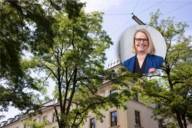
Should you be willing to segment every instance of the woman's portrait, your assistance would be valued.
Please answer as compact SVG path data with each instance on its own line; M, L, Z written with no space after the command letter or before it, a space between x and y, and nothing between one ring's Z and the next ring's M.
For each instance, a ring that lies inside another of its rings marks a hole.
M152 73L156 72L159 68L160 70L164 61L164 60L162 56L156 55L156 48L154 44L155 42L153 41L151 36L149 32L144 28L139 28L131 35L133 35L131 41L132 41L132 45L129 49L131 48L131 50L133 54L131 57L126 59L122 61L123 66L129 71L133 73L145 74ZM162 48L161 50L163 50Z

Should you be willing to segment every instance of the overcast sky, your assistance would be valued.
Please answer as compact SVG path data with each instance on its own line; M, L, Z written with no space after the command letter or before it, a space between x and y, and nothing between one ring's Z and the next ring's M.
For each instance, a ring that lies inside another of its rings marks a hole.
M91 11L100 11L104 12L104 18L103 27L111 37L114 44L111 48L106 51L107 55L107 59L106 64L107 66L118 59L117 52L117 50L118 40L123 31L130 26L137 24L131 19L131 14L132 12L142 20L146 23L148 23L150 15L151 12L155 12L159 8L162 14L162 18L169 17L174 17L175 21L179 21L186 22L189 26L190 27L186 30L188 35L192 35L192 16L190 13L192 6L192 0L81 0L85 2L87 2L86 11L90 12ZM6 114L7 118L12 117L14 117L18 112L17 110L13 109L12 109Z
M192 17L190 14L190 10L192 7L192 0L83 0L81 1L86 1L87 3L86 11L100 11L104 12L104 19L103 26L104 28L110 36L111 37L114 44L111 48L106 51L106 55L107 59L105 65L107 66L114 62L114 61L118 60L118 41L123 31L127 28L131 26L137 24L131 19L132 15L131 14L132 12L137 16L143 21L146 23L148 23L150 16L151 13L156 11L159 9L162 14L161 18L172 17L177 22L181 21L186 23L190 26L186 30L187 35L192 35Z

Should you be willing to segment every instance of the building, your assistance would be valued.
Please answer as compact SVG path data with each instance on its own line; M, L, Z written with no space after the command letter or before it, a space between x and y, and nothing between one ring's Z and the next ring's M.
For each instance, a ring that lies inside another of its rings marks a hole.
M103 111L103 113L105 117L102 121L96 119L94 115L90 114L86 121L85 120L84 128L159 128L159 121L153 119L153 108L146 105L136 100L131 100L126 103L126 109L121 108L123 109L112 108L107 111ZM110 82L106 82L99 91L100 94L104 96L110 95L112 89L110 85Z
M84 128L159 128L159 126L158 121L154 120L152 117L152 109L149 107L147 107L141 103L140 103L136 101L129 101L127 104L127 108L126 110L122 109L111 108L110 110L103 112L105 116L105 118L101 121L95 120L97 119L93 116L95 115L90 115L90 117L86 120Z
M122 109L112 108L107 111L103 111L104 116L103 120L97 120L95 116L94 115L90 113L88 117L85 121L83 127L84 128L159 128L159 123L158 121L153 119L153 112L152 114L153 109L154 108L147 106L140 102L135 100L132 100L127 102L127 109ZM0 128L29 128L26 124L26 122L30 120L38 122L41 122L46 121L47 123L44 128L57 128L56 116L55 115L54 110L55 102L54 104L53 100L42 105L41 109L40 107L41 113L37 113L32 115L19 115L7 120L7 121L2 122L1 121ZM105 96L110 95L111 91L111 82L108 81L103 84L99 91L99 95Z
M54 109L55 103L52 101L50 101L42 105L42 107L40 109L39 113L32 114L32 111L31 114L18 115L13 118L11 118L6 121L1 122L0 124L0 128L31 128L27 126L27 123L31 121L36 122L40 122L47 121L47 124L45 128L57 128L56 115L55 117Z
M95 115L91 113L89 114L87 119L85 120L83 125L82 128L161 128L161 123L153 118L153 107L149 106L147 106L141 102L137 100L131 100L126 102L126 109L110 108L109 110L105 111L103 109L103 115L106 117L101 120L98 120L95 116ZM25 124L29 119L36 122L41 122L45 121L47 122L45 126L43 127L48 128L58 128L54 107L58 105L54 101L50 101L48 102L43 104L40 110L42 112L31 115L27 114L28 115L18 115L13 118L7 120L0 123L0 128L31 128ZM116 90L113 90L110 81L105 81L100 89L99 88L98 94L102 96L108 96ZM108 66L108 68L110 68L117 69L119 65L119 61L115 62Z
M154 120L152 117L152 108L148 107L141 103L136 101L129 101L127 104L127 110L121 109L112 108L107 111L102 112L105 116L105 117L102 121L98 120L97 120L95 116L91 114L89 116L86 120L84 124L83 128L159 128L159 126L158 121ZM44 127L47 128L58 128L54 112L53 106L44 106L42 109L42 113L37 114L32 117L33 121L41 122L47 120L48 124ZM14 118L9 119L5 122L2 122L0 126L2 128L30 128L26 125L26 121L30 118L29 117L28 115L19 115L21 116L17 116Z

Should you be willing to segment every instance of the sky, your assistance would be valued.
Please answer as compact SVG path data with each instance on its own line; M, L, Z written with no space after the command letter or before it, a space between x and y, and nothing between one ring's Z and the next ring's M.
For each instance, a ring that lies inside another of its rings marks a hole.
M122 32L126 30L129 27L136 24L131 17L132 17L131 13L133 13L140 18L143 22L148 23L150 16L151 13L156 11L158 8L162 14L161 18L172 17L173 17L176 22L180 22L179 21L187 23L190 27L185 30L188 35L192 35L192 16L190 13L192 6L192 0L82 0L82 1L87 3L85 10L88 12L95 11L99 11L104 12L103 19L103 29L108 33L111 38L113 42L113 44L110 48L106 50L106 57L107 59L105 64L107 67L118 60L117 48L118 44L119 37L121 36ZM13 117L17 114L18 114L18 110L13 108L10 108L9 113L3 113L7 115L5 119Z
M107 59L105 64L107 68L114 64L119 59L118 54L118 41L123 31L124 31L129 27L136 24L136 22L131 18L133 13L138 17L145 23L147 24L149 22L150 16L152 12L156 12L159 9L161 13L161 19L169 17L174 18L174 21L179 22L184 22L188 24L189 26L186 30L186 34L188 35L192 35L192 15L190 15L190 13L192 6L192 0L88 0L87 2L87 6L86 11L94 11L98 10L104 12L103 23L103 27L111 37L113 42L113 46L110 47L106 52L106 57Z

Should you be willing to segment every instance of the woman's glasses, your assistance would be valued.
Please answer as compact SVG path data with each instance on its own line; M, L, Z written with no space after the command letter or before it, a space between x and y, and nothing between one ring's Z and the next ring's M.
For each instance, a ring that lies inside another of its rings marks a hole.
M148 42L148 39L146 38L135 38L134 37L135 41L140 42L144 41L142 42Z

